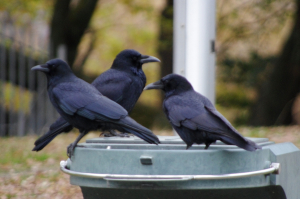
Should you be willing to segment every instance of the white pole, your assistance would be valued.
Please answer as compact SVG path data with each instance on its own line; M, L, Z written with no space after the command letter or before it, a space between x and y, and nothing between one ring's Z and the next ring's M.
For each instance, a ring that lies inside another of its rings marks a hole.
M185 76L192 84L195 90L207 97L214 103L215 101L215 53L214 49L215 33L215 8L216 4L215 0L175 0L174 3L174 64L173 68L175 73Z
M185 70L186 58L185 54L186 50L186 0L174 0L174 4L173 23L173 36L174 34L173 41L174 46L173 51L173 72L180 75L185 76Z

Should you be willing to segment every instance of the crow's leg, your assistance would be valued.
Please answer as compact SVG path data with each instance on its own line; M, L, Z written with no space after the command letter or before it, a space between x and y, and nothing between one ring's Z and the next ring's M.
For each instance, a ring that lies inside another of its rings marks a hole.
M207 150L205 149L209 149L208 148L211 144L215 142L216 141L209 141L205 142L205 144L206 145L204 149Z
M115 137L113 136L122 137L130 137L129 134L125 133L117 133L117 132L113 130L109 130L108 132L104 132L100 134L103 135L105 137Z
M82 131L73 143L70 144L67 149L67 155L70 159L71 157L74 153L74 150L78 142L85 136L87 132L86 131Z
M210 145L210 143L205 143L205 145L206 145L204 149L206 150L206 148L207 150Z

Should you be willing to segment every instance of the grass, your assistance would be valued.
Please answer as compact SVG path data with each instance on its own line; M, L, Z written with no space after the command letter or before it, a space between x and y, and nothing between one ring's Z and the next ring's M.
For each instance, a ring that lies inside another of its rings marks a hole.
M297 146L299 149L300 147L300 127L295 125L296 126L280 127L269 127L271 128L263 127L256 128L242 127L237 129L243 134L243 135L251 137L264 137L269 138L269 140L273 141L276 143L287 142L291 142Z
M69 176L60 172L59 165L59 161L67 159L66 152L66 146L76 138L77 134L73 133L65 134L58 137L48 146L40 152L35 152L31 151L34 145L33 144L37 137L35 136L4 138L0 139L1 150L0 163L0 198L69 198L83 198L79 187L70 185L69 182Z
M68 144L75 140L77 133L70 133L61 135L54 139L49 145L39 152L35 152L31 151L34 142L37 138L36 136L0 138L1 153L0 160L0 199L17 198L60 198L64 199L73 198L82 198L82 196L80 188L69 184L69 176L61 172L59 168L59 161L67 159L66 152L66 148ZM244 136L257 137L266 137L277 143L282 142L292 142L300 149L300 126L290 126L288 127L273 127L269 128L263 127L255 128L245 127L237 128ZM173 131L154 131L155 134L164 135L172 135ZM84 143L85 139L98 137L99 133L90 133L82 140Z

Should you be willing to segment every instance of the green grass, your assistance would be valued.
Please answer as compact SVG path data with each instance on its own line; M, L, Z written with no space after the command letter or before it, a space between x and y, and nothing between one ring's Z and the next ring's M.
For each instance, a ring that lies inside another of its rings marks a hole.
M79 187L70 185L69 180L69 176L62 173L59 168L59 164L61 160L67 160L66 152L66 148L75 138L79 134L75 133L71 133L69 134L64 134L59 136L40 152L35 152L31 151L34 146L34 141L38 138L35 136L17 137L5 138L0 138L1 151L0 160L0 196L6 196L6 198L58 198L83 198Z

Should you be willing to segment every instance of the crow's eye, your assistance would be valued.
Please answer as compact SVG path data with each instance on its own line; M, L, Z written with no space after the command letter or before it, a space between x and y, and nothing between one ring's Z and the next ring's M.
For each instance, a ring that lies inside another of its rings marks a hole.
M137 57L133 57L133 60L136 61L137 61L138 58Z

